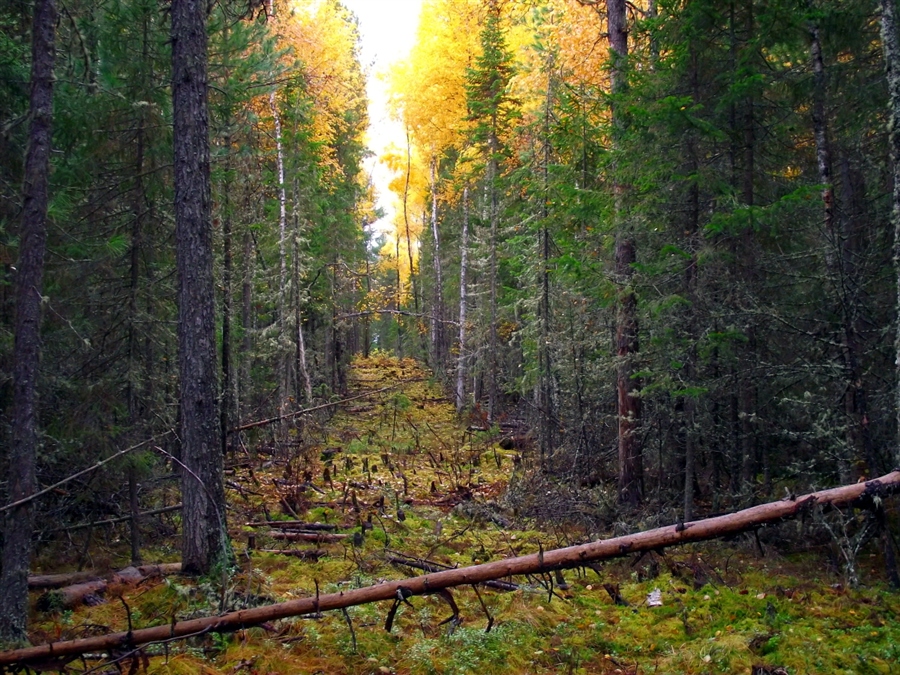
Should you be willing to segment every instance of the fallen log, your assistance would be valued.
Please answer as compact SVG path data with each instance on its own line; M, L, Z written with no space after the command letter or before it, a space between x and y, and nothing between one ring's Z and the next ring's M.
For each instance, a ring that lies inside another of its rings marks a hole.
M26 665L33 662L64 662L84 653L128 649L138 645L198 634L229 632L292 616L316 613L374 602L432 593L455 586L471 585L512 576L581 566L591 562L677 545L708 540L739 533L765 524L778 522L808 512L816 506L827 507L854 505L870 507L877 499L900 491L900 469L878 479L760 505L727 515L662 527L629 535L461 568L457 568L377 585L232 612L218 616L199 618L130 631L58 642L33 647L0 652L0 667Z
M454 568L431 561L414 558L401 554L391 553L386 557L386 561L392 565L416 569L431 573L446 571ZM491 580L482 582L482 585L497 590L511 592L519 589L518 585L507 581Z
M82 604L95 605L103 602L102 597L111 584L134 585L149 577L162 576L179 573L181 569L181 562L156 565L144 565L136 567L130 566L103 578L96 577L50 590L39 597L37 603L37 608L41 611L51 611L74 608ZM62 577L67 575L47 575Z
M337 524L319 523L308 523L301 521L256 521L244 523L248 527L269 527L275 529L296 529L312 531L331 531L337 529Z
M321 532L297 532L293 531L287 532L271 531L266 534L272 538L277 540L296 541L301 541L319 543L334 543L345 539L350 535L344 534L333 534Z
M85 571L40 575L30 575L28 578L28 586L29 590L45 590L63 587L77 583L99 579L101 575L91 569L90 571Z
M283 555L295 557L306 560L318 561L319 558L327 556L328 552L323 549L254 549L254 553L262 553Z

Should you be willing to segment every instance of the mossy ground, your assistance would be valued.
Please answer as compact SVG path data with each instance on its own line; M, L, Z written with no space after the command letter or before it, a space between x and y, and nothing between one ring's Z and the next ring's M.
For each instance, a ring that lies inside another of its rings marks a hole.
M449 631L450 606L438 596L419 597L400 609L389 634L384 627L388 603L359 606L317 617L298 617L223 636L209 636L146 649L151 658L140 666L152 673L398 673L403 675L549 673L749 673L753 664L784 665L789 673L900 673L900 596L884 587L877 552L865 552L859 562L861 586L852 590L816 556L785 558L770 547L762 556L749 541L688 546L659 557L619 560L594 569L565 572L565 589L550 586L549 577L518 579L519 591L461 588L452 591L463 622ZM356 361L350 383L356 394L398 386L342 405L333 417L277 430L268 429L248 439L248 454L236 457L228 477L231 533L238 553L239 569L226 577L198 582L174 577L116 591L104 604L56 614L36 614L32 620L34 642L128 629L128 616L135 628L281 600L361 586L419 573L386 560L390 551L457 567L582 541L587 533L559 525L551 533L532 529L498 507L454 508L459 504L487 504L501 496L514 470L516 451L500 450L491 434L471 432L456 417L453 407L415 362L377 355ZM268 539L268 530L244 525L267 517L333 523L344 533L364 532L363 541L294 545ZM127 565L125 545L114 537L96 544L96 559L112 567ZM252 532L258 549L323 548L329 553L316 562L245 549ZM177 542L160 539L146 549L146 558L177 560ZM615 605L603 584L617 584L627 606ZM61 553L43 557L43 571L58 571ZM659 588L663 606L648 607L647 596ZM488 619L481 602L493 618L493 630L485 632Z

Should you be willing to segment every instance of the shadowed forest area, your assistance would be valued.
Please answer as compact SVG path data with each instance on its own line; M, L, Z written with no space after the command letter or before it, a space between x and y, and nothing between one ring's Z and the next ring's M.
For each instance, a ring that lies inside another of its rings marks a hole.
M384 76L406 141L377 158L392 170L393 214L381 211L368 167L366 79L376 75L360 57L360 23L339 0L170 0L11 0L0 7L0 516L0 669L212 673L891 673L900 659L900 518L895 497L900 481L900 44L895 0L423 0L414 47Z

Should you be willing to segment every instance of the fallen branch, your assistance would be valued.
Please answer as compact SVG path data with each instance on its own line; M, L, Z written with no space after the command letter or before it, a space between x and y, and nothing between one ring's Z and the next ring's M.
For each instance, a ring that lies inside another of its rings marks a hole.
M27 503L55 490L61 486L95 470L116 459L167 436L174 432L170 430L117 452L110 456L37 492L14 502L5 505L0 508L0 513L4 512Z
M769 523L773 523L805 513L817 506L837 506L848 505L871 506L874 500L900 491L900 469L878 479L817 492L800 497L759 505L732 514L668 526L624 536L467 567L448 570L362 588L294 600L272 605L241 610L221 615L165 624L131 631L46 644L34 647L0 652L0 667L51 659L69 660L83 653L126 648L145 643L191 635L200 632L229 632L292 616L311 614L374 602L434 593L442 589L514 576L582 566L590 562L624 556L639 552L712 539L735 534Z
M128 521L132 519L131 515L119 517L86 523L82 523L65 527L56 528L47 532L51 534L63 531L73 531L86 528L110 525ZM158 515L182 509L181 503L173 505L139 513L137 517L142 518L149 516Z

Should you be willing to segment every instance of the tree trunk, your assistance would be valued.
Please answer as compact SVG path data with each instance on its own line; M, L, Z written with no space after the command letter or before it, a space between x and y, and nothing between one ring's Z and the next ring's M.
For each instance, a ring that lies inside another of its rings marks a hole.
M456 407L457 413L461 413L465 407L466 397L466 352L467 290L467 277L469 214L468 187L463 189L463 208L464 212L460 244L459 331L459 337L457 362Z
M434 304L432 311L432 360L435 371L443 373L444 363L443 353L444 349L444 322L443 271L441 258L440 239L440 234L438 226L437 171L437 157L433 155L431 163L431 225L434 244L433 265L435 277Z
M210 174L208 128L206 3L195 0L173 0L171 11L172 62L173 66L174 174L179 321L178 326L179 349L182 483L183 507L182 559L185 574L206 574L219 561L225 561L228 548L225 524L225 501L217 399L217 369L210 208Z
M307 403L311 402L313 398L312 385L307 362L307 354L302 320L300 283L301 279L300 252L300 208L299 187L296 180L294 180L292 194L293 238L293 272L294 306L296 367L303 384L303 392Z
M46 242L52 126L56 9L54 0L35 0L33 13L29 143L25 161L23 188L23 205L15 289L16 297L11 444L8 450L8 500L14 502L30 496L35 490L37 435L36 391L40 356L40 330L44 257ZM33 503L29 502L8 511L5 517L0 579L0 641L12 643L27 642L26 627L28 612L27 576L32 553Z
M581 567L589 563L737 534L767 524L809 513L811 509L851 505L870 508L881 499L900 490L900 472L895 471L876 480L829 489L796 498L763 504L730 514L697 521L662 527L638 533L461 568L455 568L396 581L389 581L367 587L287 601L282 603L136 630L49 644L0 653L0 666L21 665L52 658L64 659L88 652L106 651L205 632L228 632L283 618L432 593L451 587L476 584L517 575L535 574L560 569Z
M222 194L223 265L222 318L222 347L221 360L222 380L220 418L221 448L223 455L229 450L227 430L232 426L235 403L231 348L232 332L231 328L233 311L232 282L233 277L232 230L232 210L230 198L230 192L232 188L231 171L231 139L230 132L226 132L224 140L226 154L225 177Z
M286 196L282 126L275 93L273 90L268 98L274 122L276 146L276 162L278 178L279 220L279 267L280 271L278 295L278 334L277 338L279 367L279 397L278 404L279 414L285 413L289 396L289 374L290 370L284 342L286 338L286 319L287 305L286 301L287 283L286 238Z
M614 184L616 219L615 272L619 290L616 319L618 453L618 490L620 503L636 506L641 502L643 489L643 460L640 434L641 416L640 381L635 376L639 351L637 309L637 297L633 287L636 246L625 211L625 187L617 176ZM612 86L614 98L627 90L628 35L626 21L626 0L607 0ZM614 143L620 151L625 122L619 101L614 100L612 112Z
M888 124L890 152L892 164L892 221L894 233L893 252L893 261L897 283L897 312L894 319L900 322L900 262L900 36L898 30L894 0L881 0L881 28L889 96L889 120ZM900 329L895 324L895 352L896 356L895 389L896 438L900 439ZM900 466L900 442L894 441L894 466Z

